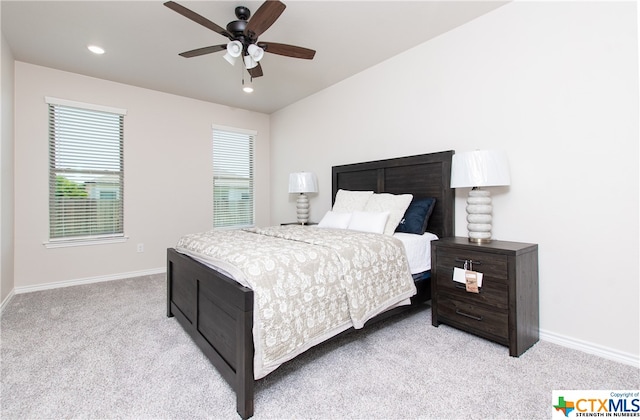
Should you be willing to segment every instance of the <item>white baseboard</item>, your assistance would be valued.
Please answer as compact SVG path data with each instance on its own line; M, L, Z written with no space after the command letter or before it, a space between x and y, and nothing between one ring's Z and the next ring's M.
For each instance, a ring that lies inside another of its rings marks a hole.
M640 369L640 358L636 355L629 353L623 352L593 343L565 336L544 330L540 330L540 339L546 341L565 347L581 351L586 353L591 354L607 359L635 367Z
M160 268L136 271L103 276L99 276L79 279L35 285L31 286L17 287L12 290L0 305L0 315L3 313L5 308L16 294L19 294L65 287L116 280L119 280L148 275L162 274L166 273L166 267L160 267Z
M120 280L129 278L166 273L166 267L161 267L161 268L142 270L116 274L78 279L58 282L48 283L30 286L18 287L14 288L15 294L27 293L37 291L53 289L72 286L94 283L116 280Z
M15 294L14 290L13 288L10 292L0 305L0 315L3 313L4 309L9 303Z

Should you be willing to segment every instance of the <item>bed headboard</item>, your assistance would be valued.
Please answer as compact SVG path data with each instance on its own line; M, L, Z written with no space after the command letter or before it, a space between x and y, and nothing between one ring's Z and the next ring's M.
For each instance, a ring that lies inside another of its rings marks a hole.
M332 204L339 189L359 191L373 191L377 193L407 194L413 194L414 198L436 197L436 203L427 230L441 237L454 236L455 206L455 190L450 187L451 165L454 150L434 153L343 165L332 166Z

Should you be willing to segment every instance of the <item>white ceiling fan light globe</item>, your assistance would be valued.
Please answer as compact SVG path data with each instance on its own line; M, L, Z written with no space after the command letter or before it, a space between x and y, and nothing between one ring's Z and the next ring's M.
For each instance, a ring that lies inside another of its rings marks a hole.
M236 58L240 56L242 52L243 46L241 42L236 40L232 41L227 44L227 53L231 55L232 57Z
M257 61L255 61L251 55L245 55L244 58L245 67L248 69L252 69L256 67L258 65Z
M253 60L257 62L261 60L264 55L264 50L256 45L254 44L250 44L247 49L248 53L252 58Z
M232 65L234 65L237 57L241 56L243 46L241 42L237 41L232 41L227 44L226 49L227 51L223 58L227 61Z
M236 59L227 53L222 57L226 60L226 61L230 63L232 66L236 64L235 63Z

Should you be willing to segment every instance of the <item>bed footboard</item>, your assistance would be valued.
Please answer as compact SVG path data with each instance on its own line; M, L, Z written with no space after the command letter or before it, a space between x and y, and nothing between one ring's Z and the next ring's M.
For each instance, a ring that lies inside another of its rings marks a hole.
M169 248L167 252L167 317L174 316L236 393L238 414L244 419L252 417L254 409L253 338L252 334L253 320L253 291L241 285L220 273L207 267L196 261Z

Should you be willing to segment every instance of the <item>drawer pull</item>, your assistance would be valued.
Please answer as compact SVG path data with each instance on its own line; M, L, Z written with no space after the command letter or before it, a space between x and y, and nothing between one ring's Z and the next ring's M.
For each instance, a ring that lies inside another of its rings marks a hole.
M463 263L470 263L480 265L482 265L482 262L477 260L470 260L458 258L456 256L455 260L456 262Z
M482 321L483 319L483 317L481 316L477 316L473 315L463 312L458 309L456 309L456 314L470 318L478 321Z
M465 270L469 270L473 271L473 265L482 265L482 261L476 261L469 259L469 260L458 258L456 256L455 261L458 263L462 263L464 271Z

